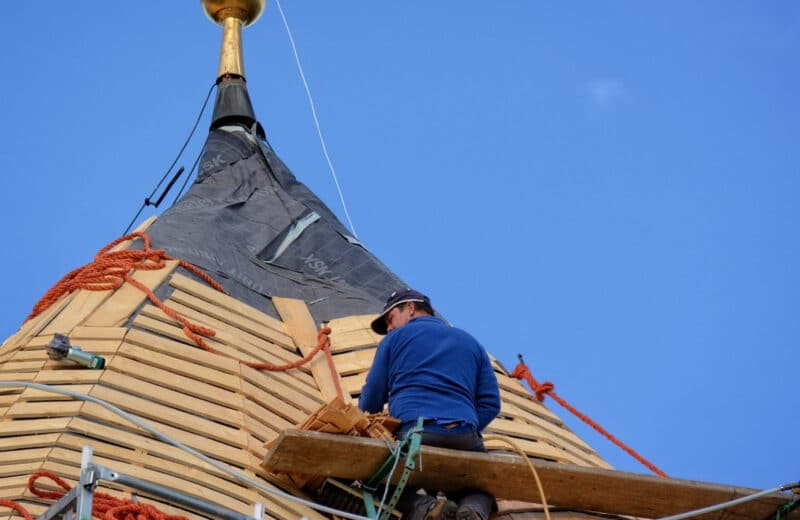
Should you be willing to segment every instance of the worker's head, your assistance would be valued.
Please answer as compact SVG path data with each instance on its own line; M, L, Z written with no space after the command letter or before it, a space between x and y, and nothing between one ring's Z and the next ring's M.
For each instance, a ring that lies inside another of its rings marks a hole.
M393 330L401 327L415 317L429 315L434 315L434 311L431 305L430 299L426 296L410 288L394 291L387 300L380 315L371 323L372 330L379 334L384 335Z

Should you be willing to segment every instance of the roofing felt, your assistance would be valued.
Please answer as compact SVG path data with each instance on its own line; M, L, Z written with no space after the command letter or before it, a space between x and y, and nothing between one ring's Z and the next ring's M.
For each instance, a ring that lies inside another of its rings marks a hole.
M219 280L230 294L267 313L276 315L268 299L274 295L301 299L307 302L315 319L319 322L345 316L378 312L390 292L405 284L350 234L329 208L292 174L266 141L238 126L225 126L211 132L207 140L196 181L184 197L161 216L148 232L155 247L165 248L172 256L186 260L202 268Z

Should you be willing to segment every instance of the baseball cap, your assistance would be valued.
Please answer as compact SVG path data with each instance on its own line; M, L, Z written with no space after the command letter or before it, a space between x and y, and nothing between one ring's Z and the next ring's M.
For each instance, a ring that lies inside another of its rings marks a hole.
M387 334L387 326L384 318L389 311L396 306L402 303L409 302L419 302L426 303L429 307L431 304L429 298L423 294L410 288L405 288L393 292L389 297L383 307L382 313L375 319L371 323L372 330L378 334L383 335Z

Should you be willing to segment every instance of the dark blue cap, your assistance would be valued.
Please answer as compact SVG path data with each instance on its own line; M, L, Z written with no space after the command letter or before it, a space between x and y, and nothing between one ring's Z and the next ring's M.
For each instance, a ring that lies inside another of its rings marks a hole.
M385 315L393 308L401 303L410 302L421 302L431 306L430 299L423 294L410 288L405 288L393 292L389 297L384 305L382 313L377 318L372 321L371 326L372 330L378 334L383 335L387 334L387 325L385 321Z

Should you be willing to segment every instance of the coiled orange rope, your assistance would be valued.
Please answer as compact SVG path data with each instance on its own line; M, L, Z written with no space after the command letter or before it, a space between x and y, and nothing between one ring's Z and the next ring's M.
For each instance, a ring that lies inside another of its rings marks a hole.
M217 334L213 329L193 323L161 301L152 290L131 276L133 270L157 270L163 268L168 260L177 260L167 255L164 249L152 249L149 236L143 232L134 232L117 239L104 247L96 254L92 262L69 273L60 280L36 303L26 321L31 319L45 310L66 294L78 289L85 289L95 291L113 290L119 288L126 281L146 294L149 300L171 318L182 324L184 334L196 344L206 351L231 358L232 357L213 348L203 339L213 337ZM330 349L329 328L325 327L318 332L317 346L300 360L284 365L275 365L271 363L239 360L240 363L255 369L274 371L284 371L299 367L308 362L321 350L325 353L338 396L343 399L343 393ZM183 260L178 260L180 265L198 276L218 291L225 292L222 286L197 267ZM140 238L144 242L142 250L132 250L110 251L114 247L124 241Z
M5 507L10 509L15 510L21 514L26 520L33 520L32 515L20 504L14 501L6 499L0 498L0 507Z
M104 520L188 520L186 516L166 514L152 505L143 503L134 503L129 499L121 499L102 492L95 491L93 497L92 516ZM28 489L35 495L42 498L58 500L71 490L71 486L55 474L48 471L37 471L30 476L28 482ZM36 487L36 481L42 477L50 479L63 489L59 491L47 491ZM21 513L28 520L32 520L30 515L20 504L15 504L14 508Z
M654 465L614 436L589 417L580 412L557 394L554 390L554 386L552 382L546 381L541 384L535 379L520 355L519 357L520 361L514 369L511 375L518 379L524 379L533 391L538 401L543 402L547 395L551 397L585 423L619 447L656 474L662 477L667 477L668 475Z

